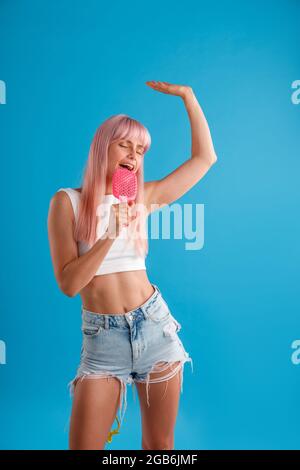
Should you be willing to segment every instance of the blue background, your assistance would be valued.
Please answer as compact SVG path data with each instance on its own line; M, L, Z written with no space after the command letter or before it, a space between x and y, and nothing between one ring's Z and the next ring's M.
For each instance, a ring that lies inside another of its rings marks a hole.
M205 177L176 203L205 204L205 243L200 251L185 250L185 240L150 240L150 254L146 261L150 280L159 286L173 313L182 325L181 338L194 363L194 374L186 363L175 437L175 449L299 449L300 435L299 386L300 366L292 362L292 342L300 337L299 303L299 195L299 138L300 106L292 103L292 81L300 79L299 30L299 1L231 1L139 2L61 1L2 1L0 5L1 80L6 82L6 104L0 106L2 182L1 186L2 214L1 325L0 336L7 348L6 364L0 365L1 396L0 405L0 448L5 449L66 449L68 445L68 424L71 402L66 385L74 376L78 364L81 343L80 318L80 297L68 298L59 290L53 273L47 234L47 217L50 198L61 187L78 187L94 131L108 116L124 112L139 120L149 129L153 142L145 161L145 180L160 179L190 157L191 145L188 116L180 98L156 92L145 85L146 80L160 80L192 86L209 123L218 161ZM128 386L128 407L120 435L115 436L107 449L141 449L140 408Z

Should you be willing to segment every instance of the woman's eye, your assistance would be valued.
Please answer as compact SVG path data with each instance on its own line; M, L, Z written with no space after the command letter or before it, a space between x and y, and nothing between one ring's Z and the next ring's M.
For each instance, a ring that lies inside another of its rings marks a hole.
M121 144L118 145L123 148L128 148L128 147ZM138 152L139 155L143 156L144 153L143 152L139 153L141 152Z

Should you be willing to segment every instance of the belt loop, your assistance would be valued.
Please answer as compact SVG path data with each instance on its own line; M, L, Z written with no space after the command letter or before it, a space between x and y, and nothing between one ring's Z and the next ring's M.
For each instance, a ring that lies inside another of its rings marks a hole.
M146 320L148 316L147 309L147 304L146 306L140 307L140 311L141 310L143 315Z
M147 306L143 307L141 307L142 312L145 319L147 319L148 315L147 310Z
M109 320L108 315L104 315L104 325L105 329L109 329Z

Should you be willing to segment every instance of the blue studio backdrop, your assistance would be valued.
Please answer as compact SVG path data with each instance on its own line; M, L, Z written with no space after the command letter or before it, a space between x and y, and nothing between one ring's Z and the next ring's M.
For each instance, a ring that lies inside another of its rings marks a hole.
M152 146L145 158L145 180L160 179L190 157L191 137L188 117L181 98L155 92L144 84L148 79L188 85L192 87L209 123L218 161L197 185L175 203L203 206L203 242L198 249L186 249L187 238L149 239L150 251L146 262L149 279L159 286L173 313L182 325L181 338L193 361L193 369L186 363L175 438L175 449L299 449L300 326L299 307L300 224L298 214L300 198L299 183L300 66L299 43L300 2L294 0L252 1L239 2L231 0L208 2L187 0L184 4L171 1L149 3L85 1L16 0L0 2L0 89L2 248L0 349L0 449L66 449L68 445L68 426L71 404L67 383L74 377L78 363L81 343L80 297L69 298L60 291L55 280L49 249L47 219L50 199L60 187L78 187L94 132L105 119L114 114L125 113L139 120L148 128L152 138ZM128 386L128 407L119 435L113 437L108 449L141 449L141 427L139 406Z

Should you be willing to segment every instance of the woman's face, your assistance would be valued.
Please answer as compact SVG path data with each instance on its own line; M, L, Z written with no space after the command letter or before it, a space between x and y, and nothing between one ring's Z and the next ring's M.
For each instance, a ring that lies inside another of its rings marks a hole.
M108 151L108 163L107 176L108 182L111 182L113 173L120 165L125 163L130 164L133 169L131 170L135 173L137 172L141 164L142 159L144 156L144 149L140 142L136 141L133 142L126 139L127 140L119 140L111 144L110 145Z

